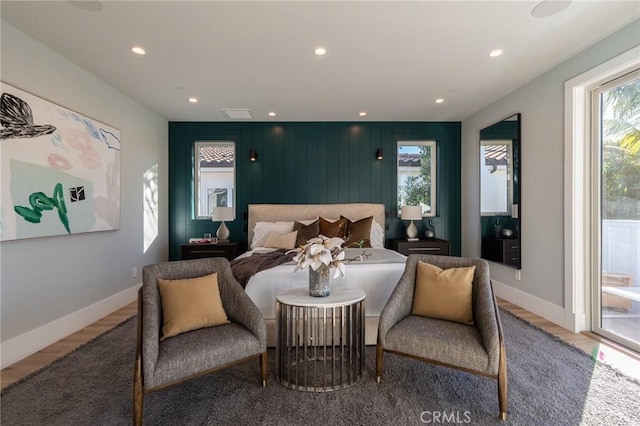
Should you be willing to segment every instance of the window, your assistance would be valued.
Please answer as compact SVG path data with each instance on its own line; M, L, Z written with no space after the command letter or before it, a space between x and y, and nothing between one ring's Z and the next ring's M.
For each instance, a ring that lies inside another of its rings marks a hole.
M480 152L481 212L481 216L506 215L511 215L511 208L513 197L513 178L512 161L513 155L512 140L481 140Z
M205 219L210 218L212 209L216 207L234 207L235 201L235 143L231 141L216 141L214 142L195 142L194 151L194 208L196 219Z
M432 217L436 215L436 168L437 160L436 149L437 145L435 141L398 141L397 155L398 189L398 215L400 215L400 207L404 205L421 206L423 216Z

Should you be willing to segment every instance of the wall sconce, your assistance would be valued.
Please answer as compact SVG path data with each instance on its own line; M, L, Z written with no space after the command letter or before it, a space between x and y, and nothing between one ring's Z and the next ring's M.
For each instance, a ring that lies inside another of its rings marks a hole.
M257 152L252 148L250 151L250 161L255 162L257 159Z
M378 148L376 151L376 156L377 160L382 160L383 158L383 150L382 148Z

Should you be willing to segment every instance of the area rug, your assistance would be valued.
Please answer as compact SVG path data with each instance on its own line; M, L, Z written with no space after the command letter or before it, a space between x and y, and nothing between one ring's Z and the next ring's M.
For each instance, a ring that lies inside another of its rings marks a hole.
M397 425L444 424L519 425L637 425L640 420L640 384L608 366L595 361L581 351L503 311L502 316L508 362L509 387L508 392L509 416L506 422L500 422L496 381L388 354L385 358L384 376L380 385L375 382L375 347L367 347L364 376L360 382L346 389L325 393L309 393L283 388L274 378L274 351L269 351L270 378L266 389L260 386L258 361L246 363L150 394L145 397L144 420L145 425ZM3 391L1 397L1 425L127 425L132 423L132 383L135 348L135 320L131 320L98 337L84 346Z

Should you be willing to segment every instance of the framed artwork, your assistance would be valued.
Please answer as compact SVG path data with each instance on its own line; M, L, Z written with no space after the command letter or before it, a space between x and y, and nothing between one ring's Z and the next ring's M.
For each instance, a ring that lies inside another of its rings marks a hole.
M1 186L0 241L120 229L120 134L119 130L4 83L0 83L0 182Z

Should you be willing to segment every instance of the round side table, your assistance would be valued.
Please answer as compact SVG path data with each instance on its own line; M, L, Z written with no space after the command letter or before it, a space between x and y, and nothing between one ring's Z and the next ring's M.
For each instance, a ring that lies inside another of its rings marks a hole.
M365 322L364 311L365 293L360 289L333 289L328 297L310 297L307 288L299 288L277 295L276 304L277 341L276 348L276 376L282 385L297 390L320 392L342 389L356 383L361 379L364 363L364 328Z

